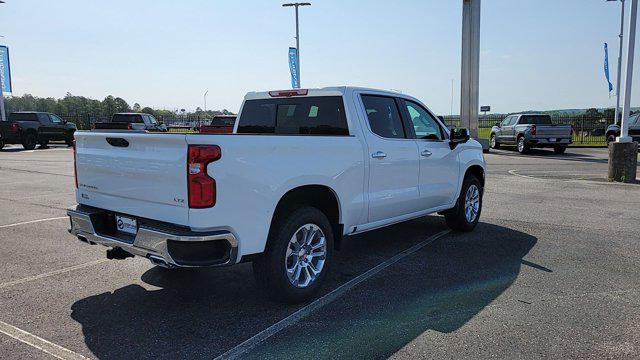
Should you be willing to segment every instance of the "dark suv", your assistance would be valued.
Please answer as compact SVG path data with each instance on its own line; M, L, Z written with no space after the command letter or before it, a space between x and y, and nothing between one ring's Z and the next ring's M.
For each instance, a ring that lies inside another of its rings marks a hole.
M630 116L629 121L629 136L632 137L635 142L640 142L640 113ZM621 129L619 125L612 124L607 127L606 134L606 139L607 143L615 141L617 137L621 135Z
M23 147L28 150L34 149L37 144L46 147L49 141L65 141L70 147L73 143L73 135L76 130L76 125L65 120L54 114L45 112L14 112L9 114L7 121L0 121L0 149L6 144L22 144Z

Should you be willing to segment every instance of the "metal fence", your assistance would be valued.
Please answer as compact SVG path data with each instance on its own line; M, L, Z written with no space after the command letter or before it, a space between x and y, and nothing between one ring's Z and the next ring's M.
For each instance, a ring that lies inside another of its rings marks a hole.
M603 116L597 117L582 115L551 115L554 124L571 125L573 128L573 139L574 145L581 146L606 146L605 134L607 126L614 121ZM157 118L167 125L171 130L178 131L194 131L203 125L210 125L212 118L211 116L161 116ZM60 116L65 120L76 123L78 129L85 130L90 129L93 123L109 121L110 116L87 114L68 114ZM479 137L486 139L490 138L491 128L496 124L501 122L508 115L480 115L479 120ZM460 126L460 116L441 116L447 125L454 126Z

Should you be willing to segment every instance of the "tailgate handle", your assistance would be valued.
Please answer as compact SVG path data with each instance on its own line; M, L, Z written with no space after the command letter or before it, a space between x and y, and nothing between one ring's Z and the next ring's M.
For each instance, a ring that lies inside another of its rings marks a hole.
M113 138L109 137L105 140L111 145L117 147L127 147L129 146L129 142L126 140L122 138Z

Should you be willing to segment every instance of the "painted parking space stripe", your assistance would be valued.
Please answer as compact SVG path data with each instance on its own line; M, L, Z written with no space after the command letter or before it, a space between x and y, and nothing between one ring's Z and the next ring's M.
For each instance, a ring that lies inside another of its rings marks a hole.
M0 321L0 332L10 337L44 352L56 358L64 360L83 360L88 358L56 344L4 322Z
M100 264L106 262L111 261L108 259L101 259L93 261L73 266L64 268L57 270L28 277L16 280L3 283L0 283L0 289L37 280L73 271Z
M237 359L269 338L290 326L298 322L302 319L335 300L364 281L370 278L401 260L411 255L442 237L450 232L450 230L444 230L434 235L407 249L360 275L352 279L281 320L216 358L216 360L221 359Z
M0 229L5 228L13 227L17 226L30 224L42 222L55 220L66 219L69 217L67 216L64 216L60 217L55 217L42 219L27 221L4 225L0 225Z

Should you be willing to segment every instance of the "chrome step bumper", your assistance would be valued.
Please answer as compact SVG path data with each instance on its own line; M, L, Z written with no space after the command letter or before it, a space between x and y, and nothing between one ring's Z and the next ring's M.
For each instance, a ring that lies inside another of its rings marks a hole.
M105 234L98 231L100 218L111 213L106 210L80 205L75 208L67 210L67 214L70 218L71 227L68 231L82 241L92 244L99 244L109 247L119 247L132 254L148 258L154 264L166 267L195 267L232 265L236 263L238 250L238 242L236 238L231 232L221 231L203 233L176 229L172 231L169 226L157 227L143 223L145 219L137 219L143 221L139 226L136 235L129 238L115 234ZM207 254L207 246L216 249L214 258L202 259L202 256ZM188 253L193 253L194 257L190 259Z

